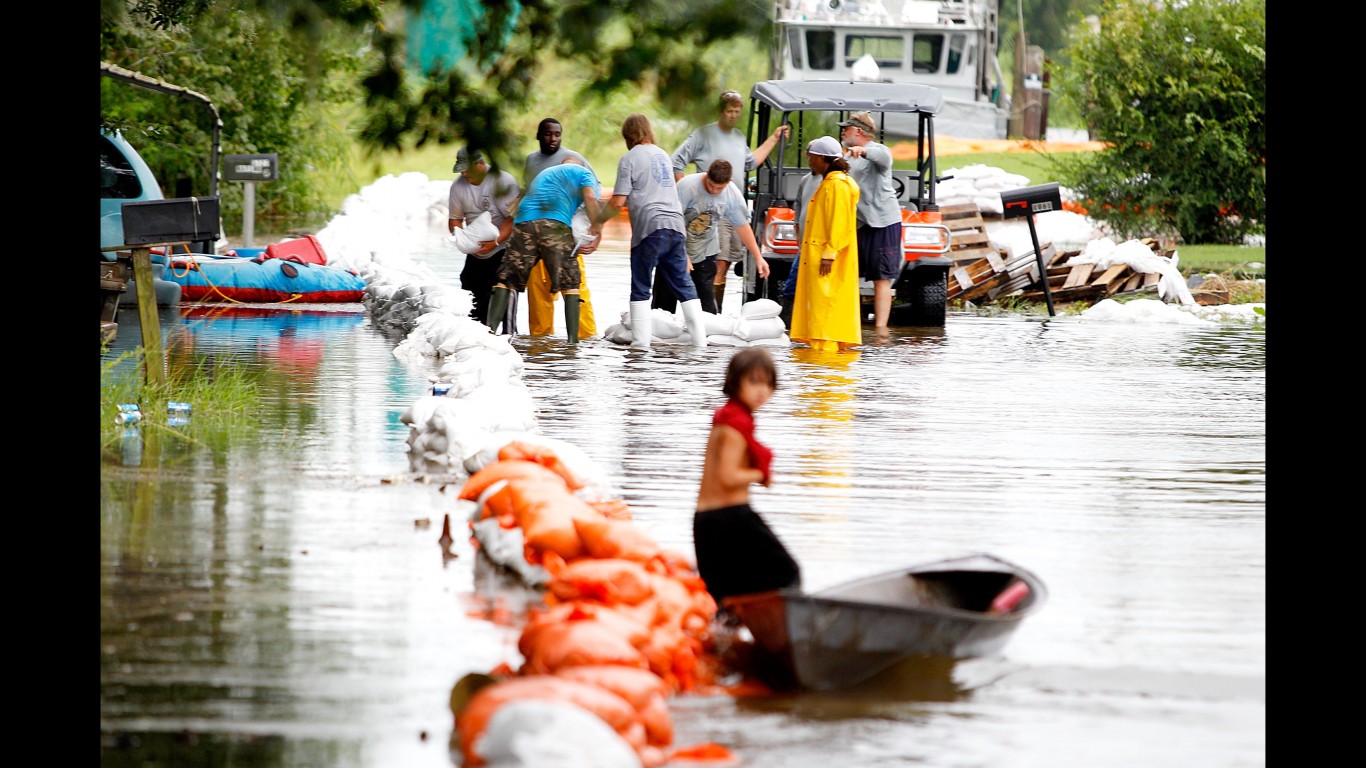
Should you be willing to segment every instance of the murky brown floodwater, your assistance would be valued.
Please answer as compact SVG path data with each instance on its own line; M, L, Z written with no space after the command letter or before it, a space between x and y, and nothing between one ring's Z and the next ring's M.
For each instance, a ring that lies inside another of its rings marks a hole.
M844 357L776 349L782 387L759 415L759 434L776 452L776 480L753 501L798 557L809 589L901 565L980 549L1035 569L1051 589L1047 606L1019 630L1001 658L951 664L941 679L892 681L876 689L755 701L685 695L671 700L678 746L714 740L736 751L745 766L859 766L1238 767L1266 764L1265 331L1253 325L1127 325L1058 318L952 315L943 329L895 329L890 341ZM449 693L459 676L517 662L516 630L476 618L489 595L476 589L475 555L464 540L446 562L436 541L457 489L409 481L401 412L428 389L427 373L393 357L394 345L355 305L323 311L162 313L170 355L235 356L259 365L275 385L259 401L253 427L226 434L191 430L202 445L148 432L137 455L109 445L101 470L101 765L451 767ZM561 339L517 338L544 434L576 443L604 468L644 529L665 546L691 553L691 513L707 426L731 349L656 346L646 354L594 338L571 350ZM616 242L591 258L588 268L601 330L627 306L626 249ZM422 259L456 285L459 255L431 254ZM136 312L123 310L117 352L139 341Z

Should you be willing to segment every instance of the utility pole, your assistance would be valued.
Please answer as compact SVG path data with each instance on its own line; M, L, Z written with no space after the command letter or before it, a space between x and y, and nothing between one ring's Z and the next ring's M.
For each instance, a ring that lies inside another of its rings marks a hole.
M1014 69L1012 83L1011 112L1007 122L1007 137L1018 138L1024 134L1024 112L1028 106L1025 91L1026 48L1027 42L1023 21L1022 0L1017 0L1017 30L1015 41Z

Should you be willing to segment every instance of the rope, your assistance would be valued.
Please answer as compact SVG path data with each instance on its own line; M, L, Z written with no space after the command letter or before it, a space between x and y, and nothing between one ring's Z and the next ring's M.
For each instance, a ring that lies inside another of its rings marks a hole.
M221 289L211 280L206 272L199 268L199 264L194 254L189 252L188 245L185 245L188 260L183 274L177 273L172 268L172 274L177 277L186 277L190 271L198 270L211 290L227 302L237 304L244 304L256 303L237 300L223 293ZM289 303L301 300L304 295L300 293L292 293L289 298L275 303ZM195 301L196 305L205 304L210 301L210 294Z

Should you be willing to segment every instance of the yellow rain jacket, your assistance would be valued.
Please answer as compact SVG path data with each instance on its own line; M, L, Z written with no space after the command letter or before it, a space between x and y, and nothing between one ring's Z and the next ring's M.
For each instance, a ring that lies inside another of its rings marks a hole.
M797 287L793 307L790 339L805 342L815 349L829 350L842 349L861 344L861 328L857 241L856 236L856 208L860 193L857 183L844 172L832 171L823 178L807 206L803 230ZM829 276L820 276L821 259L833 256L834 260Z
M549 290L549 278L544 263L538 261L528 279L526 295L528 300L528 317L531 335L554 335L554 301L558 300L559 293L551 294ZM595 336L597 330L582 254L576 254L581 274L580 293L580 315L579 338L584 339Z

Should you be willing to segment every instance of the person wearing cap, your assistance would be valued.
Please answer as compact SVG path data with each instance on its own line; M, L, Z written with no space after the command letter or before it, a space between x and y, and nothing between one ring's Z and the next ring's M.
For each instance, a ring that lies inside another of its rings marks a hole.
M544 262L550 281L549 291L562 293L567 337L572 345L579 341L580 311L579 287L582 281L578 262L575 257L576 239L572 229L572 218L581 204L592 220L598 216L600 187L597 177L575 157L566 157L563 163L538 173L517 206L508 249L502 261L490 299L488 324L495 334L502 323L513 293L525 291L533 267ZM594 250L599 242L600 236L588 244Z
M536 136L539 148L526 155L522 184L524 189L528 188L538 173L562 163L568 157L575 158L591 171L595 172L590 163L581 153L562 146L563 126L556 118L546 117L538 124ZM549 335L553 333L553 303L559 298L559 294L552 294L549 289L549 277L543 262L538 262L527 281L526 292L530 335ZM580 245L575 253L582 281L579 286L580 312L580 338L588 338L596 335L596 324L583 256L593 252L594 247ZM586 230L591 223L584 219L581 206L574 217L582 220L582 229ZM573 227L577 232L581 227L577 222Z
M874 334L887 336L892 297L891 283L899 277L904 259L901 210L892 179L893 158L890 148L876 141L877 131L870 113L862 110L840 123L842 143L849 159L850 173L862 191L857 210L857 235L860 278L872 281L874 288Z
M704 311L713 314L720 313L712 293L717 257L720 246L718 234L721 222L729 222L753 257L759 278L767 278L770 268L764 259L752 230L747 226L749 217L745 200L731 182L732 168L728 161L718 158L709 165L707 172L687 175L677 182L678 197L683 210L686 229L685 249L689 260L689 273ZM676 299L661 270L655 273L652 308L661 308L671 313L675 311Z
M448 229L452 234L487 210L499 232L496 240L482 242L479 249L466 255L465 263L460 274L461 287L473 294L475 304L470 316L482 323L487 323L489 299L513 224L512 211L521 189L510 173L500 170L493 172L481 151L467 146L459 149L453 169L457 176L452 182L448 197L449 218Z
M830 136L820 136L807 146L808 163L812 173L822 178L806 208L800 248L799 275L794 298L790 338L820 351L841 351L861 344L860 303L856 231L857 211L860 195L858 184L848 174L848 163L839 142Z
M696 289L688 276L688 260L685 247L685 224L669 154L655 144L655 137L648 117L638 113L627 116L620 130L628 151L619 160L613 194L596 218L590 232L600 237L604 223L617 214L624 205L628 208L631 231L631 279L629 312L632 348L649 348L652 342L651 291L655 269L661 270L679 300L692 346L702 347L707 345L705 318Z
M762 144L751 152L746 135L738 126L744 107L743 96L736 90L727 90L720 95L718 120L695 129L674 152L671 157L676 181L684 177L689 163L694 163L696 172L706 173L714 159L726 159L732 166L732 184L745 196L748 173L764 162L780 139L790 135L790 126L786 124L779 125ZM717 257L717 272L712 289L718 313L721 308L730 263L743 257L743 244L733 225L723 220L719 231L720 251Z

